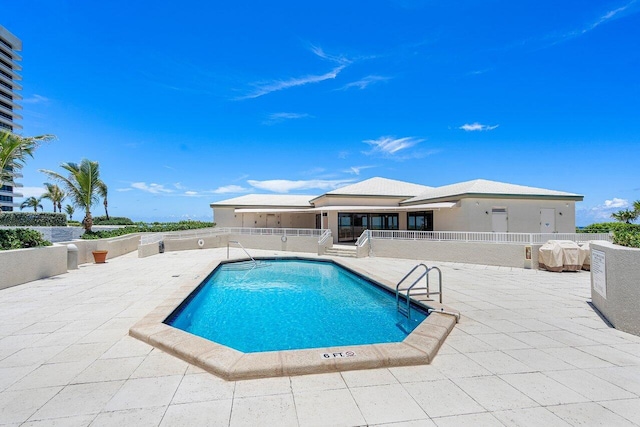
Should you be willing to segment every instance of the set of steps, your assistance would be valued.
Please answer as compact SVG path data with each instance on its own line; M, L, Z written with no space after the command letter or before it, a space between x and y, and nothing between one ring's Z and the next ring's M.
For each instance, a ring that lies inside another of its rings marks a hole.
M357 258L356 246L334 245L332 246L334 247L325 249L325 255L340 257Z

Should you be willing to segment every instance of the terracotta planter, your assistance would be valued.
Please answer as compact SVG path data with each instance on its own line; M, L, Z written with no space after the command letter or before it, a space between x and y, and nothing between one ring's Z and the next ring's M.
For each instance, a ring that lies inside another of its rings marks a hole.
M94 259L95 263L105 263L108 251L104 250L98 250L92 252Z

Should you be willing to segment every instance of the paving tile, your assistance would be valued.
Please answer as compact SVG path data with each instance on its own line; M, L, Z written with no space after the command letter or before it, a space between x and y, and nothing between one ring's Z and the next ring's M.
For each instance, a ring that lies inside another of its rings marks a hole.
M532 400L498 377L494 376L486 376L482 377L462 378L452 380L453 382L478 403L484 407L487 411L493 411L532 407L537 406L537 403Z
M56 395L63 387L50 387L39 389L29 390L7 391L0 393L0 424L19 423L25 421L35 412L48 401Z
M448 378L454 378L487 375L491 375L492 373L471 359L467 355L461 354L455 354L451 355L438 355L431 364L434 367L444 374Z
M597 403L591 402L580 403L555 406L551 406L547 408L556 415L572 425L580 425L609 427L613 426L620 427L630 427L635 425L631 422L605 408Z
M534 373L510 374L499 376L504 380L541 405L556 405L587 401L587 398L539 372Z
M602 406L617 414L630 421L640 426L640 398L635 398L633 399L617 400L613 400L597 402Z
M591 400L595 401L606 400L625 399L637 397L635 394L627 391L583 370L570 370L568 371L557 371L545 372L544 374L558 382L568 387Z
M172 400L172 404L190 403L217 400L232 399L234 396L235 383L226 381L208 373L185 375L182 380Z
M344 426L365 425L365 420L349 390L345 389L313 391L294 393L294 398L298 420L300 426Z
M595 346L589 346L579 347L580 350L584 352L592 355L615 365L622 366L640 366L640 358L618 350L607 345L599 345Z
M486 410L481 406L459 387L450 380L441 380L419 383L408 383L403 386L427 414L430 418L483 412Z
M45 364L40 366L18 381L8 388L11 390L31 389L55 386L63 386L69 384L74 377L75 377L87 367L87 362L70 362L68 363L63 363Z
M48 363L77 362L75 361L93 361L97 359L111 346L107 343L94 343L90 344L73 344L69 346L64 350L48 360Z
M262 396L280 394L289 394L292 392L290 379L287 377L276 377L274 378L268 378L262 379L237 381L235 389L235 397L241 397Z
M165 377L131 379L126 381L124 384L107 404L105 410L110 411L161 406L165 406L169 404L175 393L182 378L181 376L163 376Z
M189 364L186 362L178 358L162 352L159 352L152 356L148 356L144 360L134 372L131 376L131 378L135 378L152 377L172 375L183 375L186 371Z
M593 368L601 368L612 367L614 365L597 357L584 352L576 348L568 347L562 348L548 348L542 349L542 351L560 360L578 368L586 369Z
M351 371L346 371L341 373L342 377L349 388L371 386L375 385L396 384L399 382L386 367L385 369L371 369Z
M557 416L547 409L542 407L537 407L533 408L527 408L493 412L492 414L506 426L519 427L537 427L541 426L556 427L567 427L571 425Z
M21 366L5 368L0 368L0 391L4 390L27 375L38 367L38 365L30 365L28 366Z
M149 354L153 348L153 347L136 339L127 336L122 338L104 353L100 358L104 359L111 358L119 358L128 357L145 356Z
M298 422L296 414L293 396L292 394L281 394L277 395L240 398L234 398L233 403L230 423L229 427L243 427L241 426L253 427L258 425L283 427L292 426L298 426Z
M640 396L640 367L632 366L626 367L614 367L598 369L591 369L587 371L596 376L617 386L635 394L635 395Z
M34 347L24 348L14 353L0 361L0 368L35 365L39 365L44 363L66 348L66 346L48 346L46 347Z
M559 359L548 354L541 350L535 349L525 349L521 350L504 350L505 353L528 366L534 371L568 370L574 368L573 366Z
M367 423L370 424L375 424L407 421L425 418L425 413L400 384L390 384L386 385L352 388L350 389L351 393Z
M493 351L489 352L469 353L467 356L494 374L518 373L525 372L532 372L531 368L516 359L501 351Z
M423 418L425 419L406 421L406 422L375 424L370 425L373 427L437 427L435 423L429 418Z
M444 374L439 370L433 366L429 365L419 365L413 366L393 367L388 369L400 383L419 382L440 380L445 378Z
M157 427L160 423L168 407L161 406L161 407L144 408L109 412L103 412L96 416L90 426L95 427L132 426L139 427Z
M121 381L107 382L73 385L68 386L63 389L30 417L29 421L53 418L58 418L99 413L104 407L107 402L113 397L123 384L122 380Z
M432 420L438 427L478 427L476 426L490 427L494 426L499 427L503 427L502 423L490 413L484 412L484 413L461 415L436 418Z
M96 360L72 380L71 383L83 383L107 381L122 380L129 379L132 374L142 362L145 359L142 357L133 357L129 358L107 359L100 359Z
M290 377L291 385L294 395L300 392L317 391L341 389L348 388L340 373L327 373L325 374L317 374L297 376Z
M167 410L160 424L161 427L168 426L228 426L231 415L232 399L221 400L202 402L195 402L182 404L170 405Z
M76 416L41 420L33 421L29 421L22 424L21 423L21 427L82 427L89 426L95 417L95 415L82 415Z

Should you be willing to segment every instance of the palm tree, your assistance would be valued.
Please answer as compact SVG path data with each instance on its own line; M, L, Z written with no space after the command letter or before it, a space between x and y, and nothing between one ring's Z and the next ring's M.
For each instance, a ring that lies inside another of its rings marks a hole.
M69 215L69 219L70 221L74 219L72 217L75 211L75 208L71 205L67 204L65 207L65 212Z
M634 210L639 217L640 215L640 200L637 200L636 202L635 200L633 204Z
M68 197L72 200L73 204L85 209L85 216L82 222L86 231L90 232L93 224L90 208L99 201L100 187L105 185L99 177L99 166L98 162L83 159L79 164L70 162L59 165L70 174L66 177L53 171L47 170L39 170L51 178L62 183L66 189Z
M13 178L13 172L21 169L24 165L27 157L33 157L34 150L43 142L48 142L56 137L52 135L44 135L33 137L22 137L11 132L5 129L0 129L0 186L7 182L12 182Z
M46 191L42 196L42 198L51 200L53 204L53 210L55 214L57 208L62 213L62 209L61 202L66 198L66 194L57 184L43 183L47 189L47 193Z
M37 211L39 207L43 211L43 207L41 203L42 197L38 198L34 197L30 197L23 201L23 202L20 207L21 210L28 207L34 209L34 212L38 212Z
M106 220L109 220L108 207L108 202L107 198L108 192L108 188L104 182L101 185L98 190L99 195L103 198L103 202L105 210Z
M628 224L632 223L631 222L636 220L640 214L640 212L627 209L610 214L612 215L610 216L618 221L623 222L624 222Z

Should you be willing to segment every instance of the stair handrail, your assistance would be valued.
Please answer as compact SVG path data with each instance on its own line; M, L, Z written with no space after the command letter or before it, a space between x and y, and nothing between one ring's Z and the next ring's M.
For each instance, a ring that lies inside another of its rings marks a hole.
M318 245L322 245L330 238L332 234L330 229L326 229L320 236L318 241Z
M234 243L240 246L240 247L253 262L255 264L257 264L257 262L248 252L240 242L232 240L229 240L227 243L227 259L229 259L229 251L230 243Z
M426 282L426 296L429 297L432 295L439 295L439 301L442 305L442 271L436 266L429 268L425 263L420 263L415 266L400 280L396 286L396 309L400 312L400 291L406 291L405 297L406 299L406 314L407 318L410 318L411 303L410 304L411 296L411 291L424 277ZM416 270L421 266L425 268L425 271L407 288L400 288L401 284ZM439 282L438 292L431 292L429 285L429 273L433 270L437 270Z
M359 247L363 247L367 242L370 238L370 233L368 229L365 229L359 237L356 242L355 245Z

